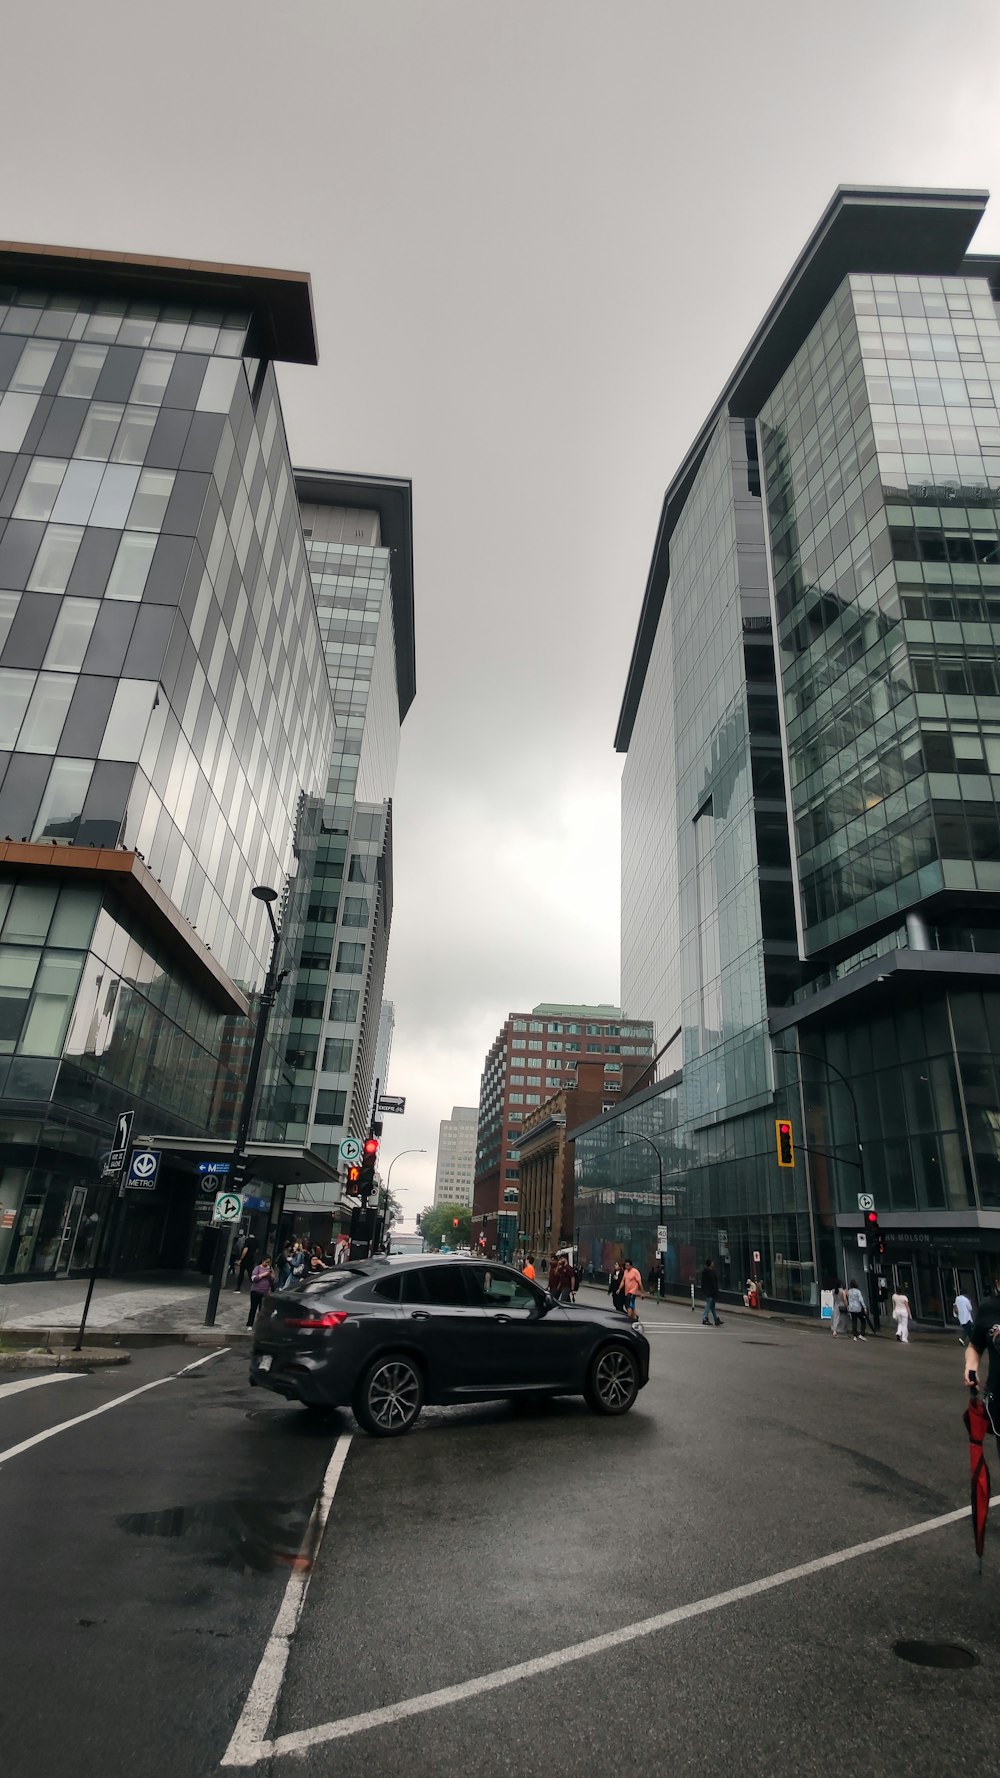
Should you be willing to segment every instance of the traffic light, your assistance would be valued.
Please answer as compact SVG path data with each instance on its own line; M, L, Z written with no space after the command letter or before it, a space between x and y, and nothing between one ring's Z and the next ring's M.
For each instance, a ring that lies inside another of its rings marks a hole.
M365 1142L359 1180L359 1190L363 1198L367 1197L374 1188L376 1163L379 1149L379 1142L374 1136L370 1136Z
M791 1121L786 1119L778 1119L775 1123L777 1158L778 1168L793 1168L795 1164L793 1132Z
M452 1219L453 1227L458 1230L460 1220L457 1216Z
M356 1189L360 1176L360 1168L356 1166L349 1166L347 1176L349 1186Z
M415 1225L417 1230L419 1231L421 1227L421 1213L417 1213L415 1219Z
M868 1238L868 1249L881 1255L885 1253L885 1242L879 1226L878 1212L874 1210L865 1211L865 1227Z

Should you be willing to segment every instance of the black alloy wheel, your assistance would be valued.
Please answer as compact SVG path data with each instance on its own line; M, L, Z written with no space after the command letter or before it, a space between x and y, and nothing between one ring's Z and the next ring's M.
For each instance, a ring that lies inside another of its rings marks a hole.
M355 1416L366 1432L375 1437L399 1436L409 1431L415 1423L421 1411L425 1396L423 1377L416 1362L405 1354L388 1354L376 1358L369 1366L360 1381L353 1404Z
M634 1404L639 1388L639 1366L633 1354L620 1345L610 1345L601 1349L592 1360L585 1391L585 1396L589 1406L596 1412L610 1416L619 1416L628 1412Z

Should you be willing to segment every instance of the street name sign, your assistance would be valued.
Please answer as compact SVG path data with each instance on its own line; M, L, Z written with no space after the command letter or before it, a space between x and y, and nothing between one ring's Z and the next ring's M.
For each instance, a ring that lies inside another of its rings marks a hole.
M340 1142L339 1151L341 1160L348 1165L354 1165L362 1159L363 1147L361 1140L355 1137L346 1137Z
M152 1190L156 1188L161 1157L161 1152L145 1149L135 1149L132 1155L125 1184L127 1190Z
M872 1211L876 1209L874 1196L869 1193L858 1193L857 1197L858 1207L859 1211L864 1212Z
M243 1197L239 1193L225 1191L216 1194L213 1215L213 1226L223 1227L238 1224L243 1212Z
M377 1104L377 1111L383 1114L403 1114L405 1110L405 1096L388 1096L384 1095L379 1097Z
M114 1142L102 1169L102 1177L113 1177L123 1172L130 1143L134 1112L130 1110L118 1114Z

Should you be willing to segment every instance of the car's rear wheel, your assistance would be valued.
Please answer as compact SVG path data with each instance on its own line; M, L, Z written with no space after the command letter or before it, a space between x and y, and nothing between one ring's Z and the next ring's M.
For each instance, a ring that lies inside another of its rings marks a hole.
M639 1388L639 1367L634 1355L621 1346L611 1345L600 1350L592 1360L585 1390L585 1396L589 1406L596 1412L611 1416L621 1415L629 1411L635 1402Z
M388 1354L375 1359L368 1367L360 1380L353 1403L355 1416L368 1434L378 1437L398 1436L409 1431L415 1423L423 1406L425 1394L423 1378L416 1361L404 1354Z

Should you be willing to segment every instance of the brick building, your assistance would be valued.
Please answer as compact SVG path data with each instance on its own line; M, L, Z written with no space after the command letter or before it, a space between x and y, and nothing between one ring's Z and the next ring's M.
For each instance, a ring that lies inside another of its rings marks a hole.
M487 1054L481 1083L473 1208L473 1239L484 1238L487 1252L505 1258L512 1257L523 1222L519 1222L520 1143L524 1124L534 1111L565 1088L574 1093L578 1063L600 1064L593 1072L601 1081L599 1104L612 1102L622 1091L625 1065L632 1064L644 1072L653 1058L654 1030L650 1021L630 1022L617 1006L541 1003L528 1014L510 1013ZM574 1124L586 1119L574 1113Z
M648 1059L633 1059L623 1062L620 1077L605 1076L606 1063L596 1056L579 1060L574 1078L525 1118L519 1148L518 1226L525 1239L518 1244L541 1256L562 1246L577 1246L574 1217L574 1130L617 1105L617 1099L608 1095L616 1088L626 1095L648 1071Z

